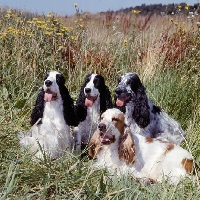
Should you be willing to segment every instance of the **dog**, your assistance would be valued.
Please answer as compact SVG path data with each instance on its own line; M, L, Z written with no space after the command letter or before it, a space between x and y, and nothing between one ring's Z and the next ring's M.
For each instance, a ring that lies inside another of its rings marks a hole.
M104 78L101 75L97 74L88 74L85 79L84 83L81 88L76 104L76 107L80 107L84 108L84 111L78 112L80 111L77 111L77 115L79 118L80 123L79 123L78 127L75 127L74 132L74 140L76 152L80 154L82 150L86 147L91 137L99 122L101 113L103 113L106 109L114 107L113 106L111 95L109 89L105 84Z
M129 174L141 180L148 180L152 182L161 182L164 180L168 180L172 184L176 184L184 177L192 177L194 162L192 155L188 151L173 143L154 138L147 137L137 134L132 134L129 127L125 123L125 114L116 108L106 110L102 115L100 122L89 143L89 153L92 158L97 158L96 161L95 167L100 168L107 168L111 173L116 172L120 176L125 174Z
M43 160L44 154L51 159L56 159L60 157L67 148L70 151L73 145L73 138L70 132L70 125L77 126L78 124L78 119L76 115L73 100L70 95L68 90L65 85L65 80L62 74L55 71L52 71L45 76L42 88L39 93L37 97L36 103L32 111L31 118L31 122L32 127L30 131L24 134L20 133L18 136L20 140L19 140L22 150L29 148L29 152L32 153L36 152L34 157L39 158Z
M147 96L146 91L145 93L145 88L141 82L137 74L133 73L126 73L119 77L118 84L115 90L114 98L115 100L114 106L120 110L125 113L125 120L127 125L129 125L133 134L139 134L144 136L148 136L153 138L157 138L159 137L164 139L162 140L167 140L176 144L180 144L184 141L185 133L178 122L173 119L159 107L153 104L151 100Z

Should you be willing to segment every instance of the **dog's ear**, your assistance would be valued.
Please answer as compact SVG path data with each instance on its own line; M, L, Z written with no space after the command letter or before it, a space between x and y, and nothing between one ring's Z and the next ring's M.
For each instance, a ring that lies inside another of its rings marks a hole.
M126 127L126 129L123 135L120 136L118 151L119 157L120 159L125 161L127 165L128 164L134 164L135 151L135 147L133 137L132 139L132 134L129 127Z
M144 86L140 86L135 92L136 96L136 98L134 102L135 106L134 104L133 118L135 120L139 127L144 128L150 123L150 109L148 103L148 99L145 90Z
M30 124L33 126L38 120L38 119L43 117L44 107L45 102L44 99L44 91L45 90L41 89L37 97L36 102L31 114L31 119ZM42 121L38 122L41 123L42 123Z
M101 88L100 95L101 95L100 102L100 109L101 113L105 112L107 109L112 108L113 108L113 106L111 94L108 87L105 85L104 86L102 90Z
M101 148L101 143L99 138L99 134L98 130L96 130L90 140L89 145L89 154L93 159L96 158L97 158L97 154L98 154Z
M76 100L75 111L79 121L80 122L84 120L85 120L85 119L87 115L87 107L85 105L85 97L84 90L86 83L84 83L84 84L81 88L77 101Z
M66 86L64 85L59 85L59 88L60 92L63 102L63 112L64 118L67 124L73 126L77 126L79 121L75 112L75 108L74 106L73 99L72 99Z

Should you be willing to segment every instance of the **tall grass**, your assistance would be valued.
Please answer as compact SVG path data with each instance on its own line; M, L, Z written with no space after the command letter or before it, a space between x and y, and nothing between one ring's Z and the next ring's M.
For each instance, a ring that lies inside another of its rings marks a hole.
M62 158L56 161L47 160L38 162L33 162L30 155L26 152L21 152L16 133L30 129L29 118L39 89L43 81L44 74L50 70L57 70L64 74L71 95L75 101L86 74L93 72L101 73L105 78L106 82L113 94L117 81L118 76L125 72L131 71L138 73L146 88L149 96L155 104L159 105L174 118L180 122L187 134L183 147L190 150L199 166L200 160L200 104L199 100L200 92L199 49L200 37L196 23L199 19L195 18L187 23L186 16L175 15L173 20L166 16L142 16L131 13L127 15L123 13L108 13L92 15L85 13L66 18L59 18L53 15L40 16L2 9L0 15L0 62L0 83L1 87L0 100L0 199L199 199L200 195L199 188L199 182L185 179L176 186L172 186L165 182L148 186L142 184L133 177L118 177L109 174L106 169L93 171L91 166L93 161L86 157L80 159L76 156L67 152Z

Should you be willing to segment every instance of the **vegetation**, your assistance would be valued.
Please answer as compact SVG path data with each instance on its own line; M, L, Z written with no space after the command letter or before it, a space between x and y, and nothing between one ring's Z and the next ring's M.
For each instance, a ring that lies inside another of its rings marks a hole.
M165 5L161 4L149 4L151 5L142 4L141 6L129 7L131 8L120 9L120 11L127 12L129 12L133 10L138 10L140 11L142 15L147 15L150 13L154 14L167 15L182 14L186 14L186 16L189 12L198 13L196 14L200 13L199 4L190 5L185 3L176 4L172 3L174 4L169 4Z
M175 186L164 182L160 184L144 185L132 177L122 177L112 176L105 170L92 171L92 161L85 157L81 159L73 154L68 152L60 159L56 161L47 160L38 162L31 161L32 155L20 151L17 134L30 129L29 118L45 73L51 70L57 70L65 75L67 88L75 101L86 74L93 72L100 73L105 77L106 83L113 93L119 75L130 71L138 73L146 88L149 96L154 103L162 107L167 113L180 122L187 135L186 140L183 146L192 153L197 164L200 165L200 104L199 100L200 94L200 52L199 47L200 43L199 16L183 15L179 13L170 16L149 14L145 16L141 15L138 9L126 13L121 11L116 13L110 12L93 15L86 13L79 13L76 5L77 12L75 16L61 18L55 15L40 16L13 10L1 9L0 14L0 72L0 83L1 87L0 100L0 199L196 199L200 199L199 182L186 179Z

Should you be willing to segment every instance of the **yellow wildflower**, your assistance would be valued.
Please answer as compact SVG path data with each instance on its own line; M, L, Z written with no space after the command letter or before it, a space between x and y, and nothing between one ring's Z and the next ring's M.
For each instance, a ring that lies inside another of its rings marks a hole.
M38 21L38 18L33 18L33 21Z
M73 40L76 40L76 37L75 36L71 36L72 41Z
M180 9L183 7L180 5L176 6Z
M9 14L7 14L3 17L8 18L10 18L11 15Z
M48 31L47 32L46 30L45 35L51 35L52 33Z
M189 10L189 5L188 3L185 7L185 10Z
M35 35L31 33L28 33L27 36L32 37Z
M19 32L19 30L15 29L13 29L12 33L13 31L13 34L17 35Z
M169 18L169 21L173 22L173 18Z
M138 14L142 11L137 10L133 10L131 11L135 14Z
M63 47L64 46L58 46L58 50L61 50Z
M75 9L78 5L77 3L74 3L74 4Z
M62 33L56 33L57 36L62 36Z
M47 27L46 30L46 31L50 31L52 29Z
M32 24L34 22L30 21L27 21L27 23Z
M124 40L124 46L127 46L128 42L127 40Z
M177 21L173 23L176 25L178 25L178 21Z

